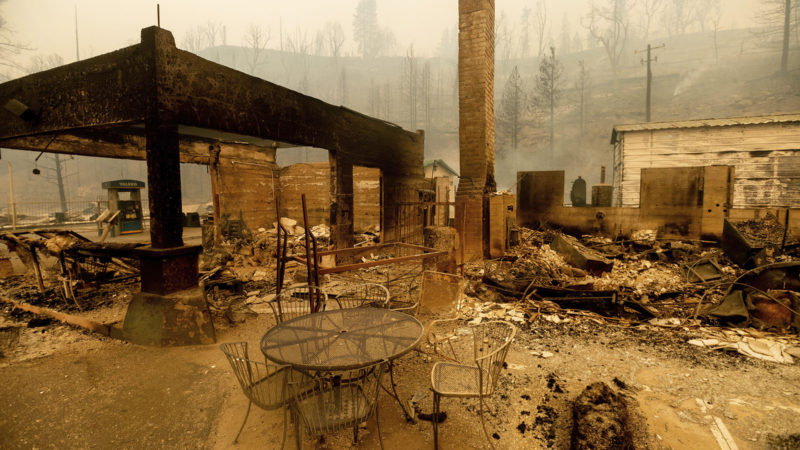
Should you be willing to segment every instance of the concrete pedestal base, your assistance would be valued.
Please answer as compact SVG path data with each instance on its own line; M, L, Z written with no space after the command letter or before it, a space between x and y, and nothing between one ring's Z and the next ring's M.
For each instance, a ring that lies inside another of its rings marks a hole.
M215 333L210 313L199 287L163 295L141 292L134 296L129 307L124 321L123 332L123 338L133 343L142 345L169 346L208 344L215 344Z

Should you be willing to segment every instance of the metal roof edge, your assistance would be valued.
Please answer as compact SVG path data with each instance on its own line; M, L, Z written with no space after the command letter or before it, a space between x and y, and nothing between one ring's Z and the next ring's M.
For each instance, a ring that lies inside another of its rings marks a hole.
M617 135L623 132L636 131L646 131L687 128L715 127L745 125L751 125L777 123L781 123L800 122L800 113L795 113L791 114L782 114L755 116L745 116L741 117L701 119L680 121L648 122L643 123L615 125L612 129L611 140L612 145L617 142Z

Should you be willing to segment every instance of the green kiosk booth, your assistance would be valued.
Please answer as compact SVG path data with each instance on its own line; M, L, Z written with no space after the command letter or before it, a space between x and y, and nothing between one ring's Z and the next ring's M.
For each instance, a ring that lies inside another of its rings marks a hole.
M139 233L143 232L143 219L140 190L146 186L143 181L124 179L122 180L107 181L102 183L102 188L108 190L108 210L112 215L119 212L111 227L110 233L111 237L123 234Z

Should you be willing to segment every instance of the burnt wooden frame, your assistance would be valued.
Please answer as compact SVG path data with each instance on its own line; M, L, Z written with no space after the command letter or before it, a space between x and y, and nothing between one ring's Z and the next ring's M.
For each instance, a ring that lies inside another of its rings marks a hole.
M5 148L147 161L152 245L154 249L183 247L180 193L180 162L211 164L214 147L221 141L192 130L205 129L241 137L225 143L243 158L281 146L309 146L329 150L333 174L339 175L356 165L381 169L384 186L382 232L390 239L394 222L394 204L405 199L424 179L423 169L424 133L407 131L393 124L333 105L207 60L177 48L171 32L157 27L142 29L140 43L113 52L13 80L0 84L0 147ZM331 225L334 242L342 248L352 244L352 174L345 173L332 181L340 194L332 197ZM2 106L14 99L30 110L18 116Z

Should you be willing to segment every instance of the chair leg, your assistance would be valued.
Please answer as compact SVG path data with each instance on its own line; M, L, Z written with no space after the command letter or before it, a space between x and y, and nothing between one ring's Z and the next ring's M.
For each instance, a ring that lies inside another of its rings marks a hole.
M292 410L291 418L293 419L295 426L295 432L296 450L302 450L302 428L299 424L300 420L296 413Z
M380 423L379 416L379 408L377 404L376 403L375 410L375 414L377 429L379 442L381 450L385 449L384 448L382 438Z
M358 441L358 423L355 423L353 429L353 444L354 446L357 445Z
M438 394L434 391L433 402L433 410L432 419L434 439L434 449L438 450L438 426L439 408L440 398Z
M249 401L245 417L241 426L232 444L236 444L241 433L246 423L247 419L248 418L252 403L252 401Z
M487 441L492 449L495 448L486 427L485 421L482 413L483 409L483 396L479 394L479 415L483 431Z
M283 433L281 445L281 450L283 450L285 445L287 434L287 426L288 428L287 417L288 410L287 406L283 406Z

